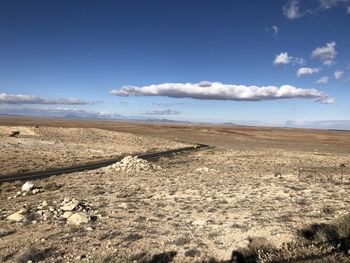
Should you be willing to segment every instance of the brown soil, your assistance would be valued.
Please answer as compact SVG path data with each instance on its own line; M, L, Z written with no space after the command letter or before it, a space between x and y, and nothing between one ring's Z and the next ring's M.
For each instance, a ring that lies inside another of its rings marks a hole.
M298 180L298 168L302 166L325 167L337 167L341 164L350 165L350 133L345 132L237 127L158 125L128 123L68 121L40 120L41 124L85 127L89 126L144 135L169 139L175 138L188 142L208 143L217 147L209 150L178 155L174 158L163 158L156 163L161 169L137 172L118 172L105 168L34 181L37 187L43 187L49 182L54 182L62 188L52 191L42 189L39 193L25 196L15 194L21 189L22 182L1 184L0 228L16 231L1 238L0 260L15 261L29 246L44 251L49 247L53 250L45 256L44 262L77 262L138 262L161 253L175 251L174 262L200 262L211 257L219 259L229 259L232 250L247 246L251 237L264 237L276 246L295 239L299 230L312 223L329 223L349 211L350 174L346 168L343 182L337 172L333 177L333 181L329 181L330 172L318 174L315 182L313 174L305 174ZM93 214L98 216L96 221L77 227L68 226L64 220L30 221L26 224L7 222L6 216L17 211L24 205L35 208L45 200L49 205L56 206L67 196L86 201L91 205ZM104 149L104 145L84 142L88 149ZM68 133L63 142L68 144L73 142L75 137ZM114 132L98 130L104 138L110 138ZM87 150L79 145L73 155L78 155ZM39 123L38 119L28 121L28 126ZM24 126L23 120L13 123L7 124ZM60 136L55 135L46 141L51 142Z

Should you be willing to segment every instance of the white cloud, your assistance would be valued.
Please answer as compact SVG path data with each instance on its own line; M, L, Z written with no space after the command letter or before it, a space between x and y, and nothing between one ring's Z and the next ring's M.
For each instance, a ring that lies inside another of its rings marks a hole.
M320 7L323 9L329 9L338 5L339 2L341 2L341 0L319 0Z
M318 47L314 50L312 51L311 58L314 58L322 60L320 61L334 60L337 53L335 49L336 45L336 42L332 41L334 42L327 43L326 46L322 47Z
M142 112L139 114L144 115L176 115L180 114L180 111L173 110L169 109L166 109L162 110L157 110Z
M348 6L347 9L347 13L350 14L350 6Z
M11 106L8 108L0 108L0 114L24 115L25 116L40 116L55 117L76 118L80 118L103 119L109 119L122 118L122 116L118 114L102 111L89 111L80 109L56 107L57 108L51 108L43 107L45 108L15 107Z
M272 29L275 36L276 35L279 33L279 28L278 27L274 25L273 27L272 25Z
M322 97L316 100L316 102L319 102L323 104L334 104L336 102L335 98L331 98L327 96L323 96L325 97Z
M336 63L332 60L327 60L323 62L323 65L328 66L330 66Z
M318 4L311 6L309 9L302 11L300 5L300 1L298 0L289 0L289 2L284 6L283 7L283 13L286 17L290 19L294 19L302 17L306 15L315 15L323 11L325 11L335 7L339 5L337 4L343 3L345 7L347 5L350 1L348 0L318 0ZM347 8L347 12L350 13L350 7L346 7ZM304 2L303 0L302 3Z
M284 126L290 127L294 127L301 128L299 127L307 128L328 129L329 129L350 130L350 120L319 120L315 121L307 120L303 120L303 122L299 122L298 120L291 120L286 122Z
M343 77L344 71L340 70L336 70L334 73L334 75L335 79L339 80L340 79Z
M325 77L322 77L316 81L316 83L321 84L327 84L329 80L329 77L327 76L323 76Z
M83 100L72 98L66 98L68 99L62 98L55 99L49 98L44 98L32 95L17 95L2 93L0 93L0 104L33 104L54 105L59 105L57 104L66 105L84 105L89 104L89 103Z
M328 95L321 91L314 89L305 89L299 88L289 85L283 85L279 87L273 86L250 86L230 84L225 84L218 82L212 82L205 81L198 83L170 83L154 84L147 86L138 87L134 86L125 86L120 89L115 89L110 92L111 95L122 96L127 96L131 95L138 96L163 96L175 98L187 98L213 100L253 101L272 100L298 98L315 99L319 100L319 99L327 97Z
M297 71L297 76L300 77L305 75L309 75L318 73L321 70L318 68L313 68L301 67L303 68L299 68Z
M283 7L283 14L289 19L295 19L300 17L303 15L300 12L300 10L299 1L295 0L291 0L284 6Z
M290 55L289 57L287 52L281 52L281 53L275 56L275 60L273 62L274 65L282 65L291 63L292 58Z
M303 64L304 62L304 60L302 58L294 57L288 55L288 52L281 52L280 54L276 55L274 60L273 63L275 65L284 65L292 63L293 64Z

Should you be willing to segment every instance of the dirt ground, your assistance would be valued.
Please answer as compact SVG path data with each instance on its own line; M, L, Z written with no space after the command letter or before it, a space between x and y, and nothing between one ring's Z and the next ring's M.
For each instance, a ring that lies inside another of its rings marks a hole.
M299 181L298 175L300 166L327 167L337 167L341 164L350 165L349 145L350 133L333 131L292 130L272 129L272 135L264 129L260 130L244 128L217 128L189 127L182 130L178 127L170 126L163 131L157 126L144 131L144 135L166 139L177 138L183 141L191 142L199 130L207 133L210 143L216 132L217 140L212 149L178 155L173 158L164 158L153 164L155 168L116 170L112 166L90 171L75 173L33 181L38 192L25 194L21 190L22 182L0 184L0 229L7 230L7 234L0 238L0 260L7 262L27 262L28 254L34 254L44 262L161 262L151 260L167 256L175 262L202 262L211 257L218 259L229 259L233 250L247 246L251 238L264 237L278 248L285 242L296 240L299 230L313 223L328 223L349 212L350 172L345 168L342 182L337 168L317 175L315 182L313 173L303 173ZM113 139L104 144L84 143L87 147L81 147L79 141L71 140L72 133L61 129L58 137L51 132L58 129L41 127L50 135L46 139L52 146L47 152L61 143L77 143L71 156L82 156L95 149L107 155L125 145L119 140L119 145L113 145ZM66 196L84 202L84 211L90 218L89 222L78 226L69 224L59 209ZM10 222L6 217L26 207L27 219L19 222ZM142 144L144 136L139 138L133 149L146 151L148 146L154 148L154 143ZM113 138L115 132L99 130L98 136ZM141 131L140 126L135 133L137 124L128 124L135 135ZM115 130L126 131L125 124L118 124ZM46 218L37 215L41 211L51 211ZM205 136L200 133L196 139L203 144ZM244 132L253 136L232 134ZM223 139L225 135L228 143L224 145ZM158 143L157 148L168 147ZM28 138L35 138L33 134L28 133ZM42 209L43 200L48 204ZM172 147L179 145L173 141ZM59 187L47 187L55 184ZM171 135L170 130L176 130Z
M183 143L143 136L136 136L131 134L102 130L94 128L66 128L44 127L4 126L0 126L0 176L6 174L26 171L41 170L54 167L70 166L89 162L93 162L115 158L119 156L133 153L141 153L149 151L160 151L182 147L186 147ZM13 137L9 137L12 131L20 131L18 138Z

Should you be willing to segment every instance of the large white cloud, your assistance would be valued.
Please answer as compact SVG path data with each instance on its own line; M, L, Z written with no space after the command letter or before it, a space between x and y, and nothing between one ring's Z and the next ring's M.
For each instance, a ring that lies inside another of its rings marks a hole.
M318 68L313 68L303 67L298 69L296 75L297 73L298 78L299 77L306 75L309 75L318 73L321 70Z
M60 104L63 105L84 105L89 104L89 103L83 100L72 98L60 98L56 99L50 98L43 98L38 96L30 95L17 95L2 93L0 93L0 104L33 104L52 105L56 105Z
M289 85L283 85L279 87L273 86L250 86L230 84L225 84L218 82L212 82L204 81L199 83L170 83L154 84L140 87L132 86L125 86L119 89L115 89L110 92L111 95L122 96L127 96L131 95L138 96L163 96L175 98L187 98L213 100L251 101L274 100L282 99L301 98L315 99L319 101L319 99L329 97L324 92L313 89L307 89L299 88Z
M289 19L295 19L300 17L303 15L300 12L300 10L299 1L295 0L291 0L284 6L283 7L283 14Z
M322 47L318 47L312 51L311 57L314 58L320 59L321 61L325 61L330 60L330 61L334 60L337 53L335 49L336 45L336 42L332 41L334 42L327 43L326 46Z

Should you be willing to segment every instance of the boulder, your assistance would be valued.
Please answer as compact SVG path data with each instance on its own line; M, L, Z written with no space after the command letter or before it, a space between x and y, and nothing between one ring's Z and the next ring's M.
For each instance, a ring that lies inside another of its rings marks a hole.
M20 222L24 220L26 218L25 215L22 214L21 211L17 211L19 212L16 212L6 217L8 218L5 218L9 221L16 222Z
M67 224L77 225L86 224L89 222L89 218L85 213L79 212L70 216L67 220Z
M33 189L35 185L31 182L29 181L27 181L27 182L23 184L21 189L22 189L23 192L27 192Z

